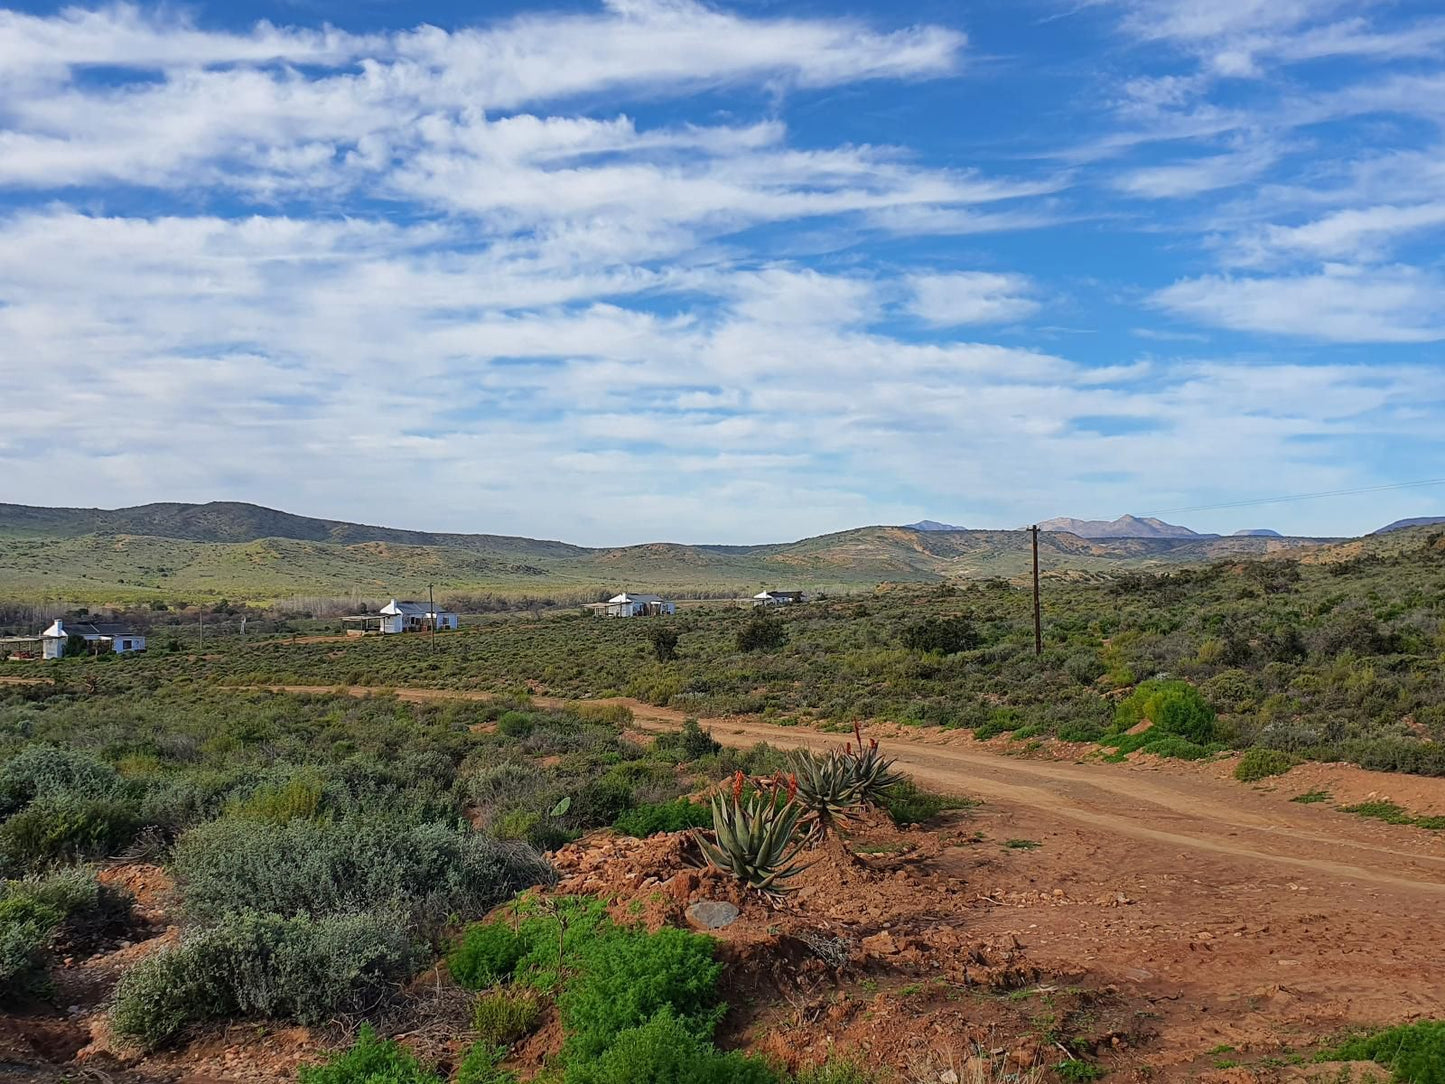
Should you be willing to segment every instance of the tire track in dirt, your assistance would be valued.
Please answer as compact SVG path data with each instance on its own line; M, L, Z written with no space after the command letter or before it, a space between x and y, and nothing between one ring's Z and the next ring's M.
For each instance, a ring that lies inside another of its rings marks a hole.
M1296 806L1281 797L1260 794L1222 780L1112 765L1023 760L983 749L895 736L888 738L888 754L921 783L941 792L1021 806L1038 815L1146 843L1230 859L1249 866L1240 877L1257 876L1259 865L1327 877L1335 891L1366 891L1365 886L1437 901L1445 896L1445 842L1421 829L1392 829L1310 806ZM762 740L780 747L824 749L847 738L800 726L782 727L743 717L701 718L723 744L743 747ZM405 687L259 685L238 687L304 694L395 695L402 700L492 700L493 693ZM625 705L633 711L636 728L653 731L679 726L688 715L625 698L580 702ZM579 702L536 695L532 701L539 707L558 708ZM1157 774L1169 779L1166 784L1146 777Z

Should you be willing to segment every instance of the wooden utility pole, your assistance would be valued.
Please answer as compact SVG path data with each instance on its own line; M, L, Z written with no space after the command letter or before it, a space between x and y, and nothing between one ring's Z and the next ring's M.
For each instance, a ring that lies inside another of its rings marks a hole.
M430 649L433 654L435 650L435 635L437 623L437 615L434 601L433 586L430 582L428 588L431 630L430 628Z
M1029 529L1032 536L1033 584L1034 629L1035 649L1036 656L1040 656L1042 652L1042 638L1039 559L1039 525L1032 525Z

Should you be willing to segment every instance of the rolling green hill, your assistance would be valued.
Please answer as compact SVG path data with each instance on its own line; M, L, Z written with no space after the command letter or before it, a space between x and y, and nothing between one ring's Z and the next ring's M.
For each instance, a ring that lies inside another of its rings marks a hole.
M885 526L866 527L785 543L751 546L649 544L617 548L589 548L558 542L488 534L449 534L395 529L304 517L249 504L220 502L197 505L162 503L115 510L42 508L0 503L0 597L14 600L55 599L92 604L229 598L261 602L301 595L375 598L422 593L429 582L441 594L481 593L595 599L621 588L723 596L771 587L837 591L869 587L883 581L924 582L1027 574L1031 566L1030 539L1026 531L931 531ZM1312 552L1328 540L1241 536L1088 540L1066 532L1046 532L1040 536L1041 565L1046 572L1094 572L1293 552Z

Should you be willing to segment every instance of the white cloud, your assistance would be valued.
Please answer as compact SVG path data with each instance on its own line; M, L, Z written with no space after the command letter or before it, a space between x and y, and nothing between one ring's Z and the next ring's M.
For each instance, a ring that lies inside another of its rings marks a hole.
M1181 198L1247 183L1264 173L1280 159L1281 151L1277 146L1266 143L1226 154L1209 156L1171 164L1134 169L1119 176L1115 182L1117 188L1126 193L1153 199Z
M1445 340L1445 281L1414 268L1399 266L1370 269L1336 265L1314 274L1271 277L1211 276L1182 280L1152 295L1151 304L1180 316L1235 330L1291 335L1326 342L1355 343L1415 343Z
M1026 276L1011 273L955 272L943 274L913 275L907 281L914 295L909 309L928 323L939 327L1016 321L1032 315L1042 307L1033 296L1035 288Z
M1299 226L1269 225L1256 234L1239 240L1232 258L1240 264L1263 264L1293 258L1341 261L1353 263L1384 258L1395 243L1409 239L1419 240L1428 231L1445 226L1445 201L1405 206L1384 205L1341 210Z

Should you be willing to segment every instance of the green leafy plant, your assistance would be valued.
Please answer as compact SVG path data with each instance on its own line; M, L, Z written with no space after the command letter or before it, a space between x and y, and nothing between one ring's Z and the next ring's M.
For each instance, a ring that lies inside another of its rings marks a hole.
M565 1084L736 1084L783 1084L783 1077L760 1060L735 1052L722 1053L671 1011L665 1007L640 1026L621 1032L599 1058L568 1063L564 1078Z
M1298 758L1288 753L1277 750L1258 747L1249 750L1242 756L1234 771L1235 778L1243 782L1252 782L1273 776L1284 774L1299 762Z
M1445 1021L1422 1021L1413 1024L1394 1027L1350 1040L1321 1056L1320 1061L1372 1061L1392 1071L1395 1080L1403 1084L1445 1084Z
M711 807L680 797L672 802L639 805L617 817L612 827L626 835L642 838L661 832L676 832L712 825Z
M715 795L712 801L712 819L715 841L710 841L699 833L695 837L706 859L716 867L730 873L749 888L771 896L779 895L787 890L787 882L805 868L797 860L805 842L797 837L804 811L790 793L781 803L774 794L755 790L744 803L742 796L744 777L739 771L735 776L730 793Z
M394 1041L381 1039L369 1024L363 1024L352 1047L318 1064L300 1066L297 1072L297 1084L443 1084L442 1078L435 1072L424 1067L418 1059Z
M503 919L496 919L491 922L476 924L468 928L460 942L446 958L449 974L461 985L472 990L480 990L510 977L527 950L527 944L522 935Z
M481 1042L492 1047L508 1047L533 1032L540 1021L544 1004L538 992L529 988L503 986L483 993L477 1000L473 1009L473 1026Z
M1120 703L1116 711L1115 727L1124 732L1147 718L1158 732L1182 737L1198 745L1204 745L1214 740L1216 715L1214 710L1204 699L1197 688L1188 682L1177 680L1145 681L1126 699Z

